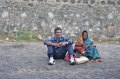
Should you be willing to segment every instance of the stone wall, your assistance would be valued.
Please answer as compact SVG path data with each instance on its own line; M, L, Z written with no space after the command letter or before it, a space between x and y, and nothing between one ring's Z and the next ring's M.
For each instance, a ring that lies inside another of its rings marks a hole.
M34 31L38 32L40 35L45 36L49 36L53 34L54 27L58 26L62 28L63 30L63 34L72 37L77 37L83 30L87 30L89 33L90 37L97 39L120 39L120 0L1 0L0 3L0 34L4 34L13 33L23 30L27 30Z

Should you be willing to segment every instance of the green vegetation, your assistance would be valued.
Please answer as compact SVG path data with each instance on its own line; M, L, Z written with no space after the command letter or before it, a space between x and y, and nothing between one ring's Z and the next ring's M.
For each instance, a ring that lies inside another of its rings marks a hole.
M38 33L34 31L30 31L26 30L28 31L20 31L16 34L10 34L4 35L0 35L0 41L6 41L13 42L17 41L22 42L42 42L46 39L48 38L44 36L44 38L42 35L42 39L38 39ZM110 40L112 39L106 40L94 39L95 44L96 43L100 43L111 44L120 44L120 39L116 40ZM70 37L71 38L76 41L77 39L78 38Z
M20 31L16 34L12 34L4 35L0 35L0 40L7 41L11 41L9 42L16 41L20 41L31 42L35 42L44 41L39 39L38 38L38 33L34 31L35 32L31 31Z
M30 40L37 39L38 33L29 31L23 31L19 32L16 36L16 39L19 40Z

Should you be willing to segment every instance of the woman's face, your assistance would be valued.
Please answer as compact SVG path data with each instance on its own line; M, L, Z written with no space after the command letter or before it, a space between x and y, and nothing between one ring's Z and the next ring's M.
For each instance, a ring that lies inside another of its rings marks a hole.
M84 32L83 34L83 38L84 40L88 38L88 33Z

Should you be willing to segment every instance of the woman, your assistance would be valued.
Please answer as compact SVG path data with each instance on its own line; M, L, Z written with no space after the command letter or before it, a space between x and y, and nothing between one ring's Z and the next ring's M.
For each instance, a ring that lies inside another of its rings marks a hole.
M95 44L93 42L89 37L88 39L88 32L87 31L83 31L82 34L83 35L80 35L75 44L74 50L79 52L80 54L85 56L86 57L90 59L88 60L91 60L93 62L101 62L102 60L99 54L97 49L96 48Z

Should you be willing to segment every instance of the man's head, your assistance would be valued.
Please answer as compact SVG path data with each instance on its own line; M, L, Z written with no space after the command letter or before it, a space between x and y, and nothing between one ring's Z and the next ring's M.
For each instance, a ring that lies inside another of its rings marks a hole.
M85 29L82 33L83 40L86 40L88 37L88 33Z
M60 27L56 27L54 30L54 33L56 37L60 37L62 34L62 29Z

